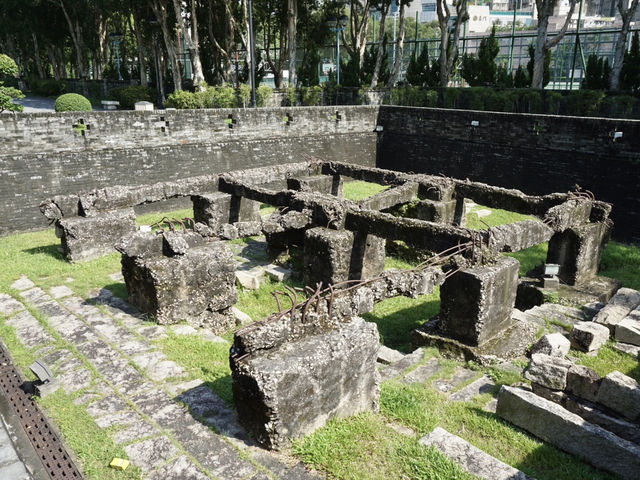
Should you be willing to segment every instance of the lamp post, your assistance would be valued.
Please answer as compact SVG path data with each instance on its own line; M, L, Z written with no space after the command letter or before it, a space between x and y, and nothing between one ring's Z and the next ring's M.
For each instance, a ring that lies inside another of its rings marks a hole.
M114 43L116 50L116 54L118 74L118 78L121 82L123 79L121 72L120 63L119 46L121 42L122 38L122 34L118 32L109 34L110 40Z
M329 27L331 31L336 31L337 53L337 85L340 85L340 33L345 29L349 19L345 14L337 18L333 16L328 19L326 23Z
M162 110L163 106L164 90L160 69L159 52L157 38L157 28L159 24L158 20L152 19L148 21L152 28L153 34L153 42L155 62L156 79L157 101L157 108Z

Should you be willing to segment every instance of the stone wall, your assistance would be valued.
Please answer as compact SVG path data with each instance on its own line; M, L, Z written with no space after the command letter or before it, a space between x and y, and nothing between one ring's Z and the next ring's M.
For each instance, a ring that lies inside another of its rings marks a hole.
M327 160L348 158L351 162L369 165L375 164L377 109L372 107L337 107L341 118L335 119L336 108L325 107L311 108L299 107L275 109L229 109L213 110L140 112L136 111L0 115L0 136L2 143L0 164L0 235L13 231L45 227L46 223L37 208L41 200L54 195L84 192L97 187L146 184L232 170L302 161L307 154ZM81 135L73 128L81 121L87 127Z
M519 189L529 194L536 195L573 190L575 183L593 192L598 199L613 203L615 207L612 217L615 223L613 237L623 240L640 241L640 200L637 195L637 180L640 176L640 121L452 110L385 106L380 108L378 124L384 128L380 134L377 166L397 170L446 175L488 183L493 185ZM614 142L610 134L614 131L621 131L624 135ZM479 126L472 126L472 121L479 122Z

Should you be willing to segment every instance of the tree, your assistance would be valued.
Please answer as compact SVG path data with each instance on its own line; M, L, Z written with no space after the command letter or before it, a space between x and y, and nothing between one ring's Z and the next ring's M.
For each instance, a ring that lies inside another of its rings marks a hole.
M201 62L196 4L196 0L191 0L187 4L190 8L182 9L183 0L173 0L173 4L178 27L179 27L178 35L182 34L189 52L194 76L194 86L199 89L204 79Z
M372 6L381 12L381 19L379 23L379 31L376 61L371 81L370 88L376 88L378 83L383 61L386 53L383 43L385 42L385 30L386 20L392 1L393 0L379 0Z
M631 49L625 54L624 63L622 68L620 85L622 89L627 90L636 91L640 89L640 41L638 32L635 32L632 39L631 45Z
M458 53L458 47L461 27L468 18L467 0L454 0L452 5L455 9L456 16L452 17L451 12L446 0L437 0L436 8L440 30L440 56L439 60L440 70L440 87L447 87Z
M604 90L609 89L611 68L610 69L608 59L598 58L596 54L591 54L588 59L586 67L585 77L581 86L584 89L599 90Z
M405 10L407 6L409 6L412 0L397 0L399 3L399 18L398 37L396 40L396 51L395 60L388 83L391 86L395 85L400 72L401 66L403 61L405 26Z
M574 12L577 0L569 0L569 10L565 21L561 29L551 39L547 39L547 34L549 18L553 13L557 0L536 0L536 5L538 13L538 24L536 42L534 51L533 68L531 76L531 87L541 89L545 86L544 75L547 55L550 54L550 50L560 42L565 35Z
M614 54L613 67L611 71L609 86L611 90L618 90L620 83L620 78L624 63L626 63L625 55L629 30L631 21L635 16L636 11L638 7L639 0L632 0L630 4L626 8L627 2L622 0L618 0L617 4L617 8L622 19L622 26L617 40ZM634 34L637 36L637 32Z
M153 12L162 32L166 51L171 67L171 71L175 90L182 90L182 75L175 47L173 43L173 34L169 27L169 20L170 16L168 7L163 0L147 0Z
M544 88L550 81L550 74L551 52L550 50L547 50L544 59L542 69L542 81L540 89ZM530 59L527 65L527 69L528 77L531 81L530 85L534 88L539 88L537 87L533 87L533 78L535 66L536 57L536 48L531 44L528 49Z
M414 54L407 68L406 79L407 83L414 86L421 86L434 87L438 85L439 71L439 65L437 61L434 61L431 65L428 52L428 47L425 43L422 50L418 56Z
M527 72L522 65L519 65L515 73L513 82L515 88L526 88L531 85L530 78Z
M288 50L289 64L289 85L295 87L297 83L296 73L297 47L297 37L296 39L297 31L298 7L298 0L287 0L287 9L288 27L287 32L289 51Z
M372 4L371 0L350 0L349 5L349 29L342 31L342 38L345 47L352 58L357 58L360 62L359 66L361 68L367 42L367 34L370 17L370 12Z
M477 56L465 54L462 59L462 77L472 86L495 85L497 81L497 75L498 69L496 63L496 59L499 52L499 43L495 36L496 31L494 26L489 37L485 37L481 41L478 49Z
M5 87L2 81L0 81L0 112L5 110L14 111L23 111L23 106L13 102L14 97L15 99L25 98L21 91L12 87ZM0 78L7 77L14 77L18 75L18 67L14 60L5 54L0 54Z

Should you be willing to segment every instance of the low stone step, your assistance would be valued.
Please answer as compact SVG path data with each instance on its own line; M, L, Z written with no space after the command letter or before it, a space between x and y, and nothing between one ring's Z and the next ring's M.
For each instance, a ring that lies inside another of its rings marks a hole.
M567 333L572 326L580 322L589 320L587 315L580 309L557 304L546 303L528 310L524 313L527 320L532 321L541 326L546 328L550 327L553 332L562 333Z
M396 362L404 358L405 354L398 351L385 346L381 344L378 354L377 362L381 364L388 365L394 362Z
M503 386L498 396L497 415L519 427L598 468L618 475L624 479L637 479L640 468L640 446L623 439L600 427L587 422L579 416L570 412L558 404L543 398L530 391L518 388Z
M398 377L406 370L420 362L424 357L424 352L420 347L410 354L406 355L401 359L392 363L381 371L381 377L383 381Z
M519 470L504 463L483 451L477 448L458 436L454 435L437 426L432 432L419 440L422 445L434 447L447 457L462 466L465 471L482 479L491 480L533 480L533 478L525 474Z
M441 370L441 367L436 359L431 359L428 363L419 366L414 370L410 372L403 377L403 382L408 383L424 383L431 378Z
M489 393L495 385L495 381L486 375L482 376L471 383L454 393L449 398L450 400L455 402L464 401L469 401L476 396L486 393Z

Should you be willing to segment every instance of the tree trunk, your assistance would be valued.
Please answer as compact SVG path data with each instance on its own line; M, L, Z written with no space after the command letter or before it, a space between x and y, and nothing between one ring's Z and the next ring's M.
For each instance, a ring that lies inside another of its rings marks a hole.
M43 69L40 56L40 52L36 34L32 31L32 36L34 47L34 58L38 72L39 78L44 80L45 76L44 69Z
M366 47L366 37L369 23L371 3L371 0L363 0L362 6L358 0L351 0L350 5L350 29L349 34L350 38L348 40L344 29L342 32L342 41L346 50L352 57L357 55L359 59L359 67L362 67L364 59L364 54Z
M287 35L288 39L289 75L289 86L295 87L297 83L296 72L296 55L297 47L296 28L298 13L298 9L297 0L288 0L288 16L288 31Z
M138 57L138 61L140 84L142 86L147 86L147 78L145 56L143 39L142 35L140 18L137 11L134 7L132 10L133 24L134 25L130 25L131 30L133 31L136 37L137 49Z
M437 0L437 10L438 20L441 32L440 59L439 57L440 71L440 83L441 87L447 87L458 52L458 46L460 35L460 30L468 15L467 4L467 0L460 0L455 5L457 17L454 25L453 36L450 43L448 25L451 14L448 6L445 0Z
M164 6L157 1L159 0L149 0L152 9L160 25L163 35L163 37L168 58L171 65L172 75L174 83L174 89L177 91L182 89L182 79L181 72L175 48L172 42L172 35L167 24L167 15Z
M398 38L396 48L396 53L395 60L389 80L389 85L392 86L395 84L399 75L401 66L403 61L404 38L405 34L405 4L403 1L400 5Z
M83 50L82 45L81 30L77 21L75 29L73 23L68 13L63 0L59 0L55 3L60 6L65 17L76 54L76 61L77 77L83 78L85 74L84 71Z
M624 3L622 0L618 0L617 7L622 19L622 26L616 44L614 56L613 65L610 76L610 90L617 91L619 87L621 73L624 62L624 58L627 47L627 39L630 27L630 21L634 18L638 5L638 0L633 0L628 9L624 7Z
M201 89L201 85L204 80L199 50L199 40L197 26L197 13L195 7L195 0L191 0L191 25L188 29L182 14L181 0L173 0L174 9L179 27L184 34L184 38L188 48L190 55L191 64L193 69L193 79L194 85L197 89Z
M375 66L370 87L372 89L377 87L384 56L386 53L383 48L384 44L385 26L386 20L390 5L385 5L383 8L379 26L379 36L378 49Z

